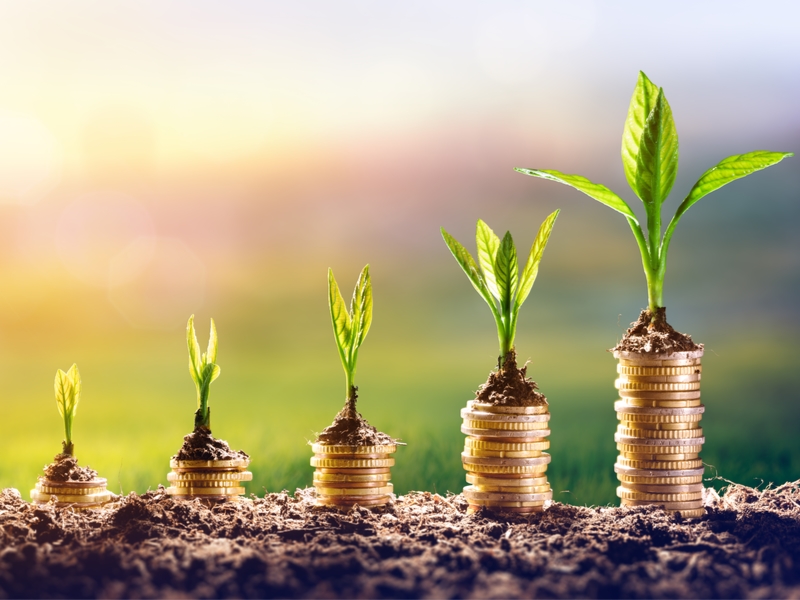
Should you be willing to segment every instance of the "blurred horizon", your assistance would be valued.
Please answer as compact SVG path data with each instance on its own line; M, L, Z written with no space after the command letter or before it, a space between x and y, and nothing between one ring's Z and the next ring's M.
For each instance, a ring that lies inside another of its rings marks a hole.
M128 492L164 484L168 460L190 428L195 399L185 349L185 321L194 313L202 346L212 316L219 330L221 377L210 390L216 434L254 456L252 491L311 484L308 440L331 421L341 405L343 384L326 305L326 270L331 266L348 301L358 271L370 263L376 315L359 361L360 409L373 424L410 442L397 456L396 489L458 490L461 485L459 411L496 362L497 342L491 315L448 253L438 230L443 226L474 253L474 226L479 217L499 233L510 230L522 255L547 213L562 209L533 290L521 313L516 348L553 406L553 479L573 502L613 502L614 361L607 353L647 301L639 251L623 217L566 187L516 174L513 167L550 168L585 176L616 191L643 214L623 175L619 153L623 123L639 69L666 91L680 136L681 156L676 186L662 213L666 222L699 175L725 157L757 149L800 150L800 7L791 2L678 2L665 9L629 1L376 3L155 1L45 3L38 1L0 3L0 282L0 378L5 392L0 403L0 487L31 488L40 469L60 448L61 432L52 392L54 370L78 363L83 377L83 399L75 425L78 457ZM706 457L726 478L800 478L800 444L790 429L799 415L800 296L800 169L797 156L717 191L693 207L677 227L664 286L670 324L705 344Z

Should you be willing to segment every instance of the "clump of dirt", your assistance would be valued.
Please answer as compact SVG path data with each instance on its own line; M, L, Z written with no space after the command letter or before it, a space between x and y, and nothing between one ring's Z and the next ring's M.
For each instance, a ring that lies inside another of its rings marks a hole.
M101 510L74 512L25 503L15 489L0 492L0 597L190 597L379 598L394 597L533 598L617 597L632 598L800 598L800 481L762 491L733 484L721 498L711 490L705 495L706 516L689 522L654 507L579 507L554 503L542 513L526 516L503 516L482 512L469 516L463 495L442 496L425 492L409 493L382 509L369 510L357 507L344 511L315 506L313 488L208 506L199 501L175 501L161 488L141 496L131 494Z
M88 466L84 467L79 466L77 458L71 455L60 453L54 457L53 462L44 467L45 478L54 482L85 482L94 480L97 476L97 471L92 469Z
M637 320L630 327L619 342L611 351L617 351L643 353L669 353L701 350L704 345L695 343L689 335L681 333L675 330L666 322L666 307L658 308L654 320L649 309L644 309Z
M211 430L205 427L196 427L194 431L184 437L184 442L178 453L171 458L174 460L236 460L249 458L248 454L241 450L237 451L232 450L225 440L218 439L213 437Z
M479 402L491 404L498 406L539 406L548 404L546 397L538 391L538 387L536 383L526 376L527 364L520 369L517 365L515 352L513 348L506 356L501 368L491 372L486 382L476 391L476 398Z
M398 442L386 433L379 431L366 420L355 408L355 403L348 403L336 416L331 425L327 427L317 436L316 443L331 445L362 446L390 445Z

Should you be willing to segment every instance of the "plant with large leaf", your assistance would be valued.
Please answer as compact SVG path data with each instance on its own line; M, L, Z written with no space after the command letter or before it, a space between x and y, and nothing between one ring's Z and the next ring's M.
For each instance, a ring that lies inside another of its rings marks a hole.
M189 354L189 370L197 391L197 407L194 423L195 429L200 428L210 429L210 409L208 401L210 384L219 376L221 369L216 363L218 342L215 324L213 319L210 320L210 335L206 353L202 353L198 342L194 325L194 314L188 319L187 330L187 342Z
M81 390L81 380L77 365L73 364L67 373L60 369L56 373L54 385L57 406L64 423L65 438L62 442L62 454L68 456L74 456L74 445L72 435L73 424L80 398Z
M670 107L663 90L652 83L641 71L632 97L622 137L622 163L627 181L644 206L646 221L644 228L626 200L608 188L578 175L565 174L555 170L516 168L518 172L568 185L622 214L629 224L640 250L647 282L649 318L653 323L664 310L663 290L669 246L677 224L688 209L703 197L729 183L779 162L793 153L760 150L727 157L702 175L678 207L662 236L662 224L661 209L674 184L678 169L678 137Z
M498 368L502 370L513 355L517 323L520 307L528 296L537 277L539 265L557 217L560 211L556 210L544 220L533 243L524 268L520 275L516 250L512 235L507 231L501 240L484 221L478 219L476 229L477 263L469 251L442 227L441 232L446 244L476 290L489 306L496 323L500 350Z
M371 326L373 309L373 296L368 264L361 272L356 283L350 305L348 310L333 273L332 269L328 268L328 301L336 344L346 377L346 411L352 418L356 411L357 387L354 383L359 349L363 342Z

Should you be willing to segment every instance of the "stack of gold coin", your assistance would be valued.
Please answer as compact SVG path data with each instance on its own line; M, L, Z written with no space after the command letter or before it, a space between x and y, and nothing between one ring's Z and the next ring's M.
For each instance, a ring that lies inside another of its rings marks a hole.
M703 516L703 465L699 455L705 440L700 423L704 409L700 399L701 361L703 349L696 351L665 354L613 353L619 362L616 384L620 397L615 406L619 422L615 438L619 454L615 468L620 484L616 491L623 506L657 505L688 518Z
M170 460L170 466L173 470L167 474L167 478L171 485L166 489L167 493L177 499L189 500L200 499L209 502L235 500L246 492L241 482L252 480L252 473L246 470L250 460L246 459L222 460Z
M396 461L390 456L398 449L395 444L360 446L332 445L316 443L311 446L314 453L310 463L315 469L313 480L318 505L333 506L347 508L356 505L367 507L384 505L391 501L394 488L390 482L391 468Z
M552 491L547 480L546 471L551 456L543 451L549 448L549 411L547 405L518 407L512 406L499 406L472 401L460 412L463 420L461 430L467 436L462 459L468 485L462 490L470 506L469 512L474 512L483 506L496 511L526 513L542 511L545 501L552 500Z
M52 481L41 476L30 494L34 504L45 504L53 500L57 507L77 509L97 508L110 501L115 496L106 489L107 482L105 478L96 477L90 481L68 481L64 482Z

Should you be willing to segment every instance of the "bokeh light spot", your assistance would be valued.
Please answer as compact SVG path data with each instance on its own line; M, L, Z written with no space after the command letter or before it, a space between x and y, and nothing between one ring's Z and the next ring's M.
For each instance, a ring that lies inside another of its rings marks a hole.
M61 160L59 146L56 140L47 128L36 118L0 110L0 203L10 203L29 204L37 201L56 186L60 177Z

